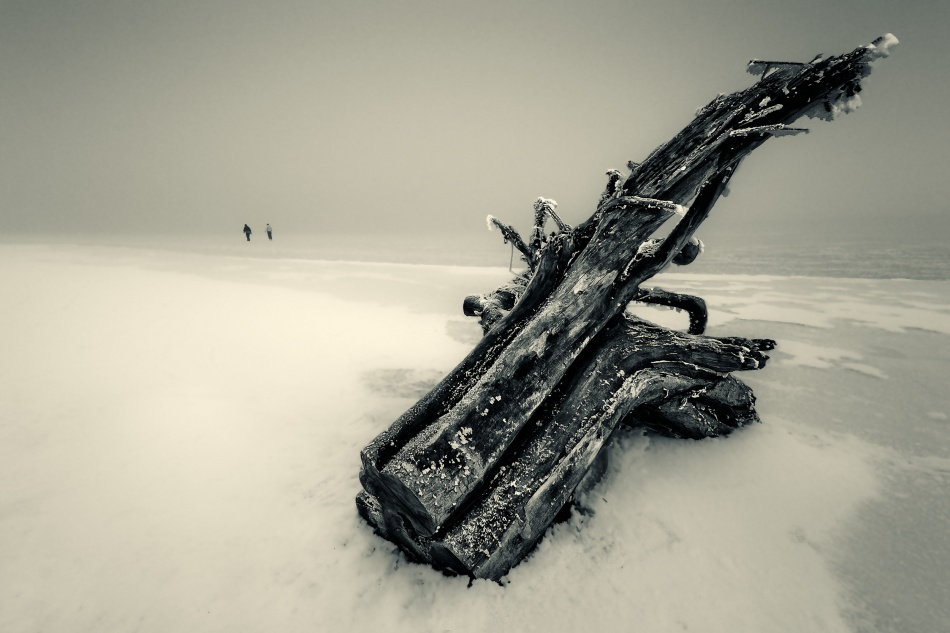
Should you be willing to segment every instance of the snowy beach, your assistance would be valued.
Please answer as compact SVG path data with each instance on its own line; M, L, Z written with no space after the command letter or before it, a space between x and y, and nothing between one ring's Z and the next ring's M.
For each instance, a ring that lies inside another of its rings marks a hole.
M476 322L461 315L462 297L495 288L510 276L505 267L489 268L268 258L102 246L0 244L0 385L0 630L11 633L96 631L645 631L939 631L950 621L950 501L946 493L950 472L950 281L679 274L662 275L656 283L706 298L712 336L772 337L779 342L766 369L740 377L755 389L762 422L729 437L698 442L625 435L613 445L608 475L587 500L596 513L557 525L530 557L499 584L448 577L408 561L360 520L355 510L360 450L464 356L481 334ZM686 329L686 315L644 309L640 315Z

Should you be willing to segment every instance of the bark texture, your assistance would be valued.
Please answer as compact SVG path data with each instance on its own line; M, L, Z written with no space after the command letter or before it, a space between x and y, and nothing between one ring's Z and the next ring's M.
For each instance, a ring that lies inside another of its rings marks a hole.
M851 107L874 58L886 56L892 35L849 53L804 64L753 61L748 68L763 77L747 90L718 97L699 111L692 123L638 164L631 162L628 176L613 170L589 220L573 229L556 216L554 202L540 197L534 204L534 227L527 241L514 229L489 215L489 221L521 254L528 271L493 292L464 299L464 313L479 317L485 336L455 369L362 451L361 492L356 501L360 513L383 536L398 544L410 557L449 572L497 580L526 555L579 488L590 483L609 435L622 423L675 437L698 439L723 435L757 420L752 391L730 373L763 368L774 341L703 337L707 315L703 299L642 285L670 264L689 265L703 249L694 234L728 184L741 160L769 138L803 131L789 126L804 115L828 118ZM685 310L689 316L689 332L671 331L624 313L632 300ZM668 236L656 239L655 232L674 215L682 216ZM558 227L549 236L544 233L548 218Z

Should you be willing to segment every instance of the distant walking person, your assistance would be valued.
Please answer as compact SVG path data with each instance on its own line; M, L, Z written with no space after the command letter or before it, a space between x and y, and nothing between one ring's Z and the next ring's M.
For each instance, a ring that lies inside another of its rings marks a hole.
M243 230L246 236L247 241L249 242L250 240L250 236L252 232L250 227L246 224L245 223Z
M268 222L266 226L266 232L269 240L272 240L272 229Z

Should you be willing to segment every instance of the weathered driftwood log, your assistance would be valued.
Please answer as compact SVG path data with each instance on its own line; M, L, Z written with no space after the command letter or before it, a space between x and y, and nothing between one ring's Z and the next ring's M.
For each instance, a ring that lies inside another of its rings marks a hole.
M629 316L619 316L605 327L577 360L577 368L555 390L555 396L535 413L512 451L495 470L474 501L438 533L429 537L421 535L397 513L370 520L387 536L423 560L432 560L439 568L482 577L499 577L530 548L566 503L618 423L625 420L638 426L660 426L667 435L698 438L722 435L757 420L751 391L727 373L764 367L767 356L761 354L762 342L739 339L718 339L675 332ZM451 451L423 470L429 481L456 485L460 482L451 480ZM464 428L452 444L456 448L466 445L473 431ZM669 412L652 410L666 403L676 404ZM651 417L639 422L640 411ZM663 428L663 416L672 420ZM366 498L361 503L368 507L372 502Z
M723 191L740 161L769 137L801 131L788 126L803 115L825 116L848 110L873 60L886 54L892 35L847 54L804 64L750 63L750 69L763 77L747 90L717 98L697 113L694 121L640 164L629 163L631 174L608 171L608 183L590 220L573 229L554 214L555 202L538 198L531 238L524 241L512 227L488 218L521 253L528 267L525 274L489 295L466 298L465 314L480 316L485 335L466 358L433 389L362 451L360 513L385 537L399 544L411 556L448 572L498 579L527 553L571 497L620 421L677 437L698 438L721 435L757 419L752 392L728 372L760 368L774 342L704 337L706 309L702 299L640 286L672 262L688 265L703 247L693 236ZM678 333L623 315L631 300L684 308L690 316L689 333ZM665 239L652 236L673 215L683 216ZM548 238L543 227L551 217L559 229Z

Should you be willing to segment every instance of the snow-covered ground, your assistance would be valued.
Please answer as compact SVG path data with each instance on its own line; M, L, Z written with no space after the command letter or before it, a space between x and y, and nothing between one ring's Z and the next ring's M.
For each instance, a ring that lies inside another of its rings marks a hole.
M668 274L662 286L703 295L711 310L710 334L776 338L780 344L765 370L741 375L755 389L763 422L726 438L697 442L626 436L613 445L609 477L591 493L594 517L575 517L553 529L532 556L498 584L447 577L407 561L359 520L354 507L360 449L468 352L481 330L460 314L462 296L492 289L509 276L505 269L347 263L85 246L0 245L0 632L369 631L941 631L950 620L950 500L950 282ZM650 312L654 320L686 319L685 314Z

